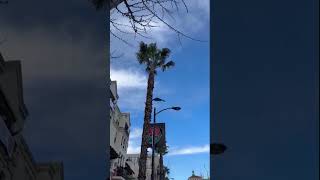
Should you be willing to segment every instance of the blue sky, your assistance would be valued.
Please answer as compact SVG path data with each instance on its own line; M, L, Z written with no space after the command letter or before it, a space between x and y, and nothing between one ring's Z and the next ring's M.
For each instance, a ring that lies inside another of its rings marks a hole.
M158 110L170 106L181 106L182 110L177 112L173 111L167 111L158 115L157 121L166 123L167 142L169 146L169 153L165 158L165 163L171 170L171 177L179 180L188 178L193 170L198 174L206 175L209 168L209 114L209 107L210 103L209 98L209 1L193 1L187 2L189 6L189 13L186 13L181 10L175 17L175 22L177 29L181 30L185 33L193 37L208 42L199 42L190 40L183 38L180 45L176 34L165 26L161 26L157 29L152 29L148 34L154 39L132 38L129 35L124 38L135 47L131 47L111 37L111 51L124 55L120 58L111 60L111 79L118 81L119 101L119 106L122 111L131 113L131 136L128 149L129 153L139 153L141 138L144 110L145 95L147 83L147 75L144 71L144 67L140 66L137 62L135 57L135 53L138 49L137 45L141 39L146 42L157 42L159 48L166 47L170 48L172 51L170 58L176 62L176 66L163 73L161 72L157 75L154 96L159 97L167 101L154 103ZM122 51L125 47L126 51ZM124 21L120 18L123 24Z

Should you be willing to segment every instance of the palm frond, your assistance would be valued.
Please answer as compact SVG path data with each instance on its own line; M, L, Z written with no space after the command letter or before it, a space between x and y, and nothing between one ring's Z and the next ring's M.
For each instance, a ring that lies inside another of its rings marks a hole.
M163 68L163 67L166 63L167 58L169 57L171 52L170 49L166 48L162 48L164 49L158 51L158 56L157 67L159 67Z
M141 64L146 64L148 66L150 62L149 61L148 49L148 45L143 42L140 42L139 46L139 50L136 54L137 59L140 65Z
M155 55L155 54L157 51L157 44L155 43L150 43L148 48L150 53L153 55Z
M175 66L175 62L171 61L168 62L161 67L162 69L162 71L164 71L174 66Z
M160 147L159 147L156 149L158 153L164 155L168 153L169 146L165 145Z
M164 166L164 171L168 176L170 173L170 169L166 166Z
M167 48L163 48L161 51L161 57L165 58L166 60L167 56L168 58L171 52L171 50Z
M166 61L169 56L171 52L171 50L167 48L158 49L156 43L153 43L147 44L143 42L140 42L139 46L139 50L136 54L137 59L140 65L141 64L145 64L146 66L146 71L149 72L150 72L151 69L154 69L154 73L157 74L156 68L161 68L163 72L164 71L169 68L175 65L176 64L172 61L166 62Z

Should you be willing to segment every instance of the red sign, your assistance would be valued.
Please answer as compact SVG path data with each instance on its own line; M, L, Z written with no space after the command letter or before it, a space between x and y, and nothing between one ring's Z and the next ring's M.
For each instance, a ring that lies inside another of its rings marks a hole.
M153 133L154 131L154 139L156 145L160 140L162 136L162 132L160 128L157 126L156 125L154 129L151 125L151 127L149 127L148 134L148 142L151 146L152 145L152 141Z
M152 147L152 143L153 127L155 127L154 130L154 142L156 149L159 145L159 147L165 146L165 123L158 123L154 124L150 124L147 133L147 135L148 147Z

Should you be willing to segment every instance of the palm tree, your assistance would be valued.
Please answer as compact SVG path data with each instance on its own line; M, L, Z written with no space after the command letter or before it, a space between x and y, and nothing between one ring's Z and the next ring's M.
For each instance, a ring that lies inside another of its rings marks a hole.
M136 55L139 63L146 66L146 70L148 74L148 78L147 91L145 108L144 115L143 133L142 137L141 150L139 162L139 177L138 175L139 180L144 180L146 177L146 170L147 150L148 146L147 137L147 133L149 126L151 118L152 108L153 93L155 77L157 73L157 69L161 68L163 72L176 64L172 61L166 61L169 56L171 51L167 48L158 49L156 43L146 44L141 41L139 50Z
M163 155L167 154L168 152L168 146L166 145L164 146L162 146L157 149L158 154L159 152L160 158L159 162L160 164L160 180L163 180L164 178L164 174L165 174L164 170L163 161Z
M166 176L165 176L164 180L169 180L170 169L168 167L164 166L164 172Z

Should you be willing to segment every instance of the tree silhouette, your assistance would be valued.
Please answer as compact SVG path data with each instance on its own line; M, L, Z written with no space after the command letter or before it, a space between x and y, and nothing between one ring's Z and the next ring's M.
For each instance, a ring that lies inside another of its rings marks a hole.
M162 69L160 70L164 71L173 66L176 64L172 61L167 61L171 51L167 48L158 49L156 43L146 44L143 42L140 43L140 48L136 55L137 55L137 59L139 63L145 65L146 70L148 74L148 78L147 91L145 107L144 115L143 132L142 139L140 156L139 163L139 173L138 180L144 180L146 175L146 171L147 151L148 146L147 135L150 123L152 110L152 104L154 84L155 79L155 75L157 75L157 69Z

